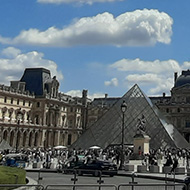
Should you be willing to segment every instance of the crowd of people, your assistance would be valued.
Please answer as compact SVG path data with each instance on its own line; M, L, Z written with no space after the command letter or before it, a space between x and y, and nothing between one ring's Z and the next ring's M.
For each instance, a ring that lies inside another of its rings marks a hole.
M179 165L179 160L183 167L189 168L190 154L190 150L186 149L178 149L174 148L170 149L161 149L161 148L156 151L155 150L151 150L149 154L145 154L142 163L143 165L147 165L147 167L150 165L159 165L163 164L163 166L169 166L172 168L170 172L172 174Z
M86 163L90 160L97 159L106 160L115 163L119 167L121 160L122 153L121 148L117 147L110 147L106 149L89 149L85 150L79 149L78 150L74 149L60 149L50 148L46 149L42 148L30 149L22 149L18 152L26 155L26 165L30 165L32 163L36 163L41 162L44 168L50 168L51 164L54 163L56 159L57 163L65 163L68 159L72 160L73 159L77 159L79 155L84 157ZM177 148L169 149L161 149L156 150L150 150L149 154L144 154L140 157L142 160L142 164L147 166L147 169L151 165L159 165L163 164L163 166L172 166L172 173L178 165L180 161L184 167L188 168L190 159L190 150L184 149L175 149ZM133 149L127 147L124 152L126 164L130 160L133 155ZM0 159L3 160L5 156L11 152L7 150L0 153Z

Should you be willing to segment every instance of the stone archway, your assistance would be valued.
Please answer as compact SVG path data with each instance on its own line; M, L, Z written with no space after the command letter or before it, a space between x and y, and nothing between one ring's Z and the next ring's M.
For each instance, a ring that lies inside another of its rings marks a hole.
M32 130L29 134L29 147L32 147L33 134Z
M23 139L22 146L25 147L26 147L27 137L27 132L26 130L23 134Z
M6 142L8 139L8 133L6 129L3 133L3 138Z
M37 131L34 136L34 146L37 147L38 145L39 140L38 139L39 135Z
M15 135L14 131L11 131L10 136L10 146L13 146L14 144L14 135Z

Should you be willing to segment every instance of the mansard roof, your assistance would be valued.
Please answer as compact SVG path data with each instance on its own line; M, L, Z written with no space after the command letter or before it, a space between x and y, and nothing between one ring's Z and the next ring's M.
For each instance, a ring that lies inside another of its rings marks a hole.
M182 74L176 79L174 87L180 87L186 85L190 85L190 70L186 70L188 71L182 71Z
M133 143L134 137L137 131L137 124L139 119L143 115L146 120L146 128L145 133L151 138L150 143L150 147L156 149L163 147L163 148L170 147L186 148L190 146L184 138L177 130L177 129L164 118L156 107L152 104L150 100L142 91L138 86L139 85L134 85L131 89L110 108L103 116L81 135L81 137L71 146L74 148L81 148L86 149L93 145L97 145L104 148L112 144L121 144L122 128L122 122L123 114L121 111L121 105L124 100L127 104L127 110L124 114L124 123L125 131L124 129L125 144L129 144Z
M25 87L30 93L34 93L37 96L42 96L44 93L44 86L45 82L51 79L51 76L50 71L44 68L26 68L22 77L20 81L26 83L26 87Z

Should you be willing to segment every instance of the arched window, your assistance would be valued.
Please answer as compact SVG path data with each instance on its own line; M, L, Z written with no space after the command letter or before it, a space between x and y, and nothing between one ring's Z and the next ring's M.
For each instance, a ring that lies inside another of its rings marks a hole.
M22 146L25 147L26 145L27 132L25 131L23 135L23 141Z
M32 135L33 137L32 132L30 132L29 137L29 147L33 146L32 145Z
M36 115L35 118L35 124L39 125L39 115Z
M38 146L38 133L37 132L35 133L34 146Z
M10 146L13 146L14 138L14 131L11 131L10 138Z
M68 143L66 144L71 145L72 139L72 135L70 134L68 134Z
M66 125L65 124L65 120L66 116L64 114L62 117L62 126Z
M7 134L8 134L6 130L5 130L3 134L3 138L6 142L7 140Z
M40 107L40 102L37 102L37 107Z

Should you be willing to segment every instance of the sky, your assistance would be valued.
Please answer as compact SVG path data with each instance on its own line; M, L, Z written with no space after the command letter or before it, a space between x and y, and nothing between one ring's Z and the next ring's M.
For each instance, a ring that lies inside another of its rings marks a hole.
M10 85L10 81L19 80L22 76L25 68L42 67L51 70L51 77L56 76L60 83L59 91L72 96L81 96L84 89L88 91L89 98L102 97L106 94L110 97L122 97L132 86L136 84L149 96L160 96L164 93L169 96L174 83L174 73L177 72L179 77L182 70L186 70L190 68L190 14L189 8L190 4L189 0L122 0L0 0L0 84Z

